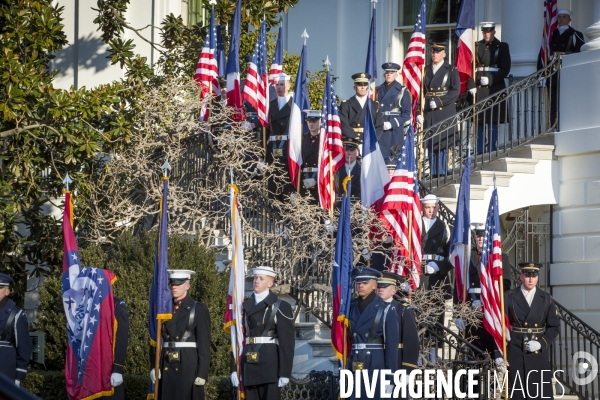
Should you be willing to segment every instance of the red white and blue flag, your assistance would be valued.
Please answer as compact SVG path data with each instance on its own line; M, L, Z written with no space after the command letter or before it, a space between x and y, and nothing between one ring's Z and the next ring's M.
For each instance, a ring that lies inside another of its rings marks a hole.
M263 127L268 126L268 114L269 96L267 74L267 66L266 21L263 20L249 67L244 88L243 98L257 110L258 117Z
M460 9L456 27L456 33L459 39L457 50L456 65L459 74L461 85L460 93L465 92L467 83L473 76L474 47L473 38L473 34L475 27L475 19L474 15L475 7L475 0L463 0Z
M351 180L348 178L346 187L342 196L340 214L336 239L332 278L333 309L331 333L331 343L336 357L344 363L343 354L345 333L344 327L348 327L350 303L352 295L352 281L351 277L353 266L353 258L352 231L350 222L351 204L350 205Z
M275 85L277 81L278 76L283 72L282 68L283 62L283 56L282 33L282 28L280 25L275 50L273 55L269 73L269 80L271 84Z
M288 132L288 165L291 181L294 187L298 187L300 172L300 167L303 163L302 154L302 137L304 129L304 110L310 109L309 99L307 85L306 67L307 63L307 48L305 43L302 48L298 70L295 83L293 98L292 109L290 113Z
M416 113L418 108L422 77L422 69L425 62L425 53L426 37L425 33L426 19L426 0L422 0L419 12L416 19L415 27L411 36L405 58L403 64L402 75L404 84L408 89L411 95L412 103L412 121L416 124Z
M497 189L494 188L490 202L486 221L484 239L481 258L480 276L481 286L481 297L483 316L483 324L485 328L492 336L500 352L503 353L501 299L500 280L503 279L502 248L501 241ZM506 339L510 340L508 315L505 315L505 329Z
M463 295L464 287L469 288L469 274L464 271L470 264L470 182L471 160L469 156L465 163L461 179L455 217L455 223L453 231L450 249L450 260L454 267L455 277L455 286L458 296L458 300L462 302L466 301Z
M63 218L64 253L63 258L62 295L66 317L68 341L65 362L65 377L68 398L73 400L90 399L112 395L114 391L110 381L114 356L113 351L115 318L112 285L116 279L112 271L86 266L82 270L76 241L73 230L73 210L71 200L71 193L67 190Z
M557 0L544 0L544 22L542 42L539 55L542 67L545 67L550 59L551 51L551 45L552 33L558 27L557 14Z
M330 209L331 205L331 199L334 189L331 185L331 177L345 164L343 145L341 131L341 122L339 116L335 93L331 81L330 72L327 71L325 84L321 122L319 154L318 190L319 194L321 207L325 209Z
M232 114L232 119L239 122L244 120L243 106L240 82L239 59L240 36L241 14L241 0L237 0L234 14L229 51L226 69L226 77L227 81L226 85L227 95L227 106L234 108L237 111Z
M203 100L220 95L220 88L218 78L218 65L215 57L215 53L217 41L217 34L214 17L214 10L212 10L210 23L205 42L200 54L194 79L200 87L201 92L200 96ZM209 102L207 99L201 110L200 117L200 121L208 121L209 115Z
M400 275L410 277L410 285L412 289L418 288L420 284L422 249L421 228L422 224L421 207L415 158L414 137L414 131L411 125L406 136L403 149L390 182L386 189L386 193L379 216L387 230L393 239L397 254L398 260L393 260L391 271ZM399 265L404 265L401 271Z
M377 140L374 124L371 113L371 99L367 99L365 107L365 113L362 152L361 175L361 202L364 207L369 208L377 203L385 194L385 187L390 181L389 174Z
M366 62L365 71L366 73L371 75L369 82L369 87L370 95L371 99L374 99L376 95L375 92L375 84L377 76L376 44L376 16L375 1L372 11L372 17L371 21Z

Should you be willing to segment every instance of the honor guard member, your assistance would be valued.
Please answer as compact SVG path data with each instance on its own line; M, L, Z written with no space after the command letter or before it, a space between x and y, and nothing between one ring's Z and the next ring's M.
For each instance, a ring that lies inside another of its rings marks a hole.
M352 371L367 370L373 384L373 371L387 369L393 372L398 368L398 356L399 330L398 315L394 305L384 302L382 298L377 295L377 279L381 277L381 272L369 267L359 266L354 269L352 274L356 285L357 297L351 301L349 316L349 330L352 344L347 364ZM381 373L378 376L374 399L380 399ZM394 378L388 375L386 378L392 381L391 386L384 389L390 394ZM361 393L364 399L365 385L361 378ZM352 399L356 397L356 390L354 390Z
M295 190L291 182L288 165L288 128L291 110L291 105L293 101L292 95L288 94L290 87L290 77L282 72L279 76L276 86L277 97L269 102L269 130L267 136L266 162L270 165L274 165L280 168L280 171L276 171L268 180L268 187L271 197L283 201Z
M468 273L469 285L467 289L467 301L470 302L473 309L481 309L481 258L483 247L485 232L485 224L476 222L471 224L471 229L475 236L474 245L471 250L470 261ZM498 370L502 372L506 372L506 367L502 355L498 349L493 338L481 322L480 326L466 325L461 318L457 318L455 324L460 332L467 331L466 338L473 338L472 344L480 349L488 352L493 358ZM503 285L504 291L510 290L511 274L511 267L508 259L508 255L503 254ZM455 287L454 296L454 303L458 304L458 294Z
M422 281L421 285L426 290L434 290L434 288L443 290L445 300L452 299L452 290L451 273L453 266L449 260L450 232L450 228L440 219L436 217L439 210L439 200L434 194L430 194L421 199L422 207L422 260L424 263ZM430 357L431 361L435 362L437 354L437 350L435 346L431 349ZM444 325L444 311L438 316L438 322ZM442 345L442 341L438 341L438 347Z
M521 285L505 293L505 312L510 322L510 340L507 344L507 349L509 369L509 388L511 400L526 399L553 399L552 381L553 373L550 358L551 346L559 334L560 321L558 317L558 310L550 295L536 286L538 282L541 264L528 262L519 264Z
M116 331L114 349L114 355L111 379L111 384L114 388L114 392L112 396L108 396L107 399L121 400L125 400L125 394L123 382L123 371L127 352L129 328L129 313L125 302L121 298L114 297L114 310L116 322Z
M308 127L308 132L304 133L302 140L302 157L303 163L301 168L302 174L302 187L301 194L304 196L310 196L310 203L314 205L320 205L318 186L319 154L321 121L321 110L306 110L306 120Z
M423 83L424 87L424 117L418 117L418 123L424 123L424 127L428 128L455 115L456 111L455 103L459 97L460 89L460 81L458 71L454 66L445 61L447 43L431 43L431 64L425 67ZM454 129L443 132L438 132L427 144L431 176L445 175L447 164L447 148L454 143Z
M377 99L380 105L383 116L383 133L378 140L383 158L399 154L404 140L404 134L407 128L410 126L412 109L411 106L411 97L409 91L401 84L397 80L401 67L398 63L388 62L381 65L385 72L385 82L376 88ZM395 153L393 149L398 149Z
M470 94L476 96L476 102L480 101L506 89L505 80L509 73L511 66L511 58L508 44L500 41L495 37L495 22L482 22L481 29L483 39L477 42L475 54L476 60L476 72L475 81L471 80L467 84ZM498 138L498 124L506 123L507 103L502 101L498 106L486 110L484 114L478 118L477 154L496 150Z
M406 370L407 377L412 370L417 368L420 346L417 327L414 312L409 303L407 298L401 295L400 291L407 292L411 289L403 276L398 275L384 269L381 277L377 279L378 294L384 302L392 304L396 309L398 316L399 324L398 369Z
M236 371L231 372L232 385L236 388L241 380L244 386L246 400L281 400L281 387L288 384L292 371L295 343L295 323L291 305L287 302L278 298L274 293L269 290L274 284L276 273L271 267L261 266L253 269L254 279L253 287L255 292L243 302L245 337L245 345L242 353L241 378L240 380Z
M581 46L585 43L583 34L570 26L572 13L569 9L559 9L557 12L557 20L558 26L552 33L550 44L550 60L545 64L547 65L555 54L569 54L581 52ZM556 120L558 107L558 88L559 84L555 74L550 79L549 86L551 91L550 98L550 112L551 124L555 124ZM538 60L538 70L544 68L540 57ZM544 78L542 78L542 86L546 83Z
M367 73L358 73L353 75L355 95L346 101L342 102L339 108L339 115L342 128L343 141L349 138L357 139L362 144L364 128L364 114L368 97L368 86L371 75ZM371 113L376 131L377 140L383 135L383 116L381 112L380 105L376 100L371 103Z
M361 173L361 164L359 158L359 147L362 143L358 140L353 138L348 138L343 141L345 157L345 165L336 172L336 185L337 191L336 198L341 199L343 192L344 194L343 182L346 177L351 176L351 191L349 194L351 198L351 201L360 201L361 195L361 185L360 181Z
M10 286L14 283L13 278L0 272L0 360L0 373L6 376L18 386L25 379L29 362L31 351L27 317L25 311L16 306L15 302L8 297L10 293Z
M205 399L204 386L208 378L210 364L211 324L208 309L204 303L194 301L188 294L191 276L196 272L188 270L168 270L169 276L169 283L173 299L173 315L171 319L163 324L162 337L163 344L160 370L159 399L186 399L201 400ZM155 347L151 347L151 365L154 366ZM155 371L153 366L150 375L154 384Z

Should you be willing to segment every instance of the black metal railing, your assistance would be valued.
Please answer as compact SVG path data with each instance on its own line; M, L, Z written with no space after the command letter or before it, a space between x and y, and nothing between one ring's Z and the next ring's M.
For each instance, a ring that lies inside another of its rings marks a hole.
M510 150L518 147L545 133L551 132L558 127L557 98L556 88L559 84L560 57L556 57L547 67L513 83L503 90L475 104L462 108L454 116L421 131L417 132L419 171L422 185L430 190L434 188L459 181L466 157L472 156L472 169L482 168Z
M290 383L281 388L281 400L333 400L339 398L339 376L334 375L332 371L311 371L305 378L301 379L290 378Z

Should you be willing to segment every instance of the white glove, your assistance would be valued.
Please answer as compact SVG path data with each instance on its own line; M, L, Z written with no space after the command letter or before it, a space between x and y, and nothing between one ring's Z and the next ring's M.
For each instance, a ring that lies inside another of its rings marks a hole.
M392 124L390 122L386 121L385 121L383 125L383 129L386 130L391 130L392 128Z
M470 89L468 90L471 95L474 96L476 95L477 89L475 88Z
M439 272L439 268L437 264L433 261L431 261L427 264L426 269L426 274L431 274Z
M241 123L240 126L243 130L247 131L251 131L252 129L252 125L251 123L246 121L246 122Z
M480 80L481 85L483 86L487 86L489 83L489 78L487 77L481 77Z
M546 87L546 78L544 77L540 77L539 79L539 83L540 87Z
M111 386L116 387L122 384L123 382L123 378L122 374L118 373L112 373L110 380L111 384Z
M481 308L482 304L480 300L474 300L471 305L471 308L475 310L476 310Z
M198 386L204 386L206 382L206 380L202 378L198 377L197 377L194 382L195 385Z
M150 377L152 384L155 384L155 369L153 368L150 372ZM159 369L158 374L158 378L161 379L161 373Z
M402 282L404 283L400 284L399 288L401 291L408 292L410 291L410 286L409 282Z
M393 394L394 386L395 385L386 385L385 388L385 393L388 394Z
M424 121L424 119L422 115L418 115L416 116L417 124L419 125L423 125Z
M289 383L289 378L281 377L279 378L278 387L283 387Z
M437 105L435 101L433 100L431 100L430 103L430 108L432 109L436 109L437 107Z
M233 387L238 387L239 385L239 381L238 377L237 372L232 372L230 378Z
M15 385L18 387L20 387L20 380L15 380Z
M316 185L316 180L313 178L305 178L307 179L303 179L303 181L305 188L310 188Z
M264 173L264 168L265 162L261 160L257 163L256 167L257 173L258 174L260 175Z
M324 225L325 223L325 229L327 233L331 233L330 234L334 232L334 226L332 225L330 220L325 220Z
M526 350L529 352L533 352L537 351L541 349L541 345L538 341L530 340L526 345Z
M369 249L365 248L361 251L362 257L366 260L370 260L372 255L368 250Z
M457 318L455 321L455 324L457 328L460 332L463 332L466 328L466 326L464 322L461 318Z
M502 373L505 373L507 369L503 358L499 357L494 360L496 367L497 370Z

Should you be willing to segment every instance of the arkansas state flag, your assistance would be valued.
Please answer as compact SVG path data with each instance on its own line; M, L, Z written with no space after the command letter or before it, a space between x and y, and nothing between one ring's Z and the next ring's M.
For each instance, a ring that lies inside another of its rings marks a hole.
M84 399L88 400L112 395L114 390L110 382L112 372L115 319L112 286L117 277L110 271L91 267L81 268L79 255L72 225L73 216L72 212L71 195L67 190L63 220L64 249L63 262L63 277L62 281L63 301L67 322L67 331L68 337L65 367L66 388L69 399L76 400Z

